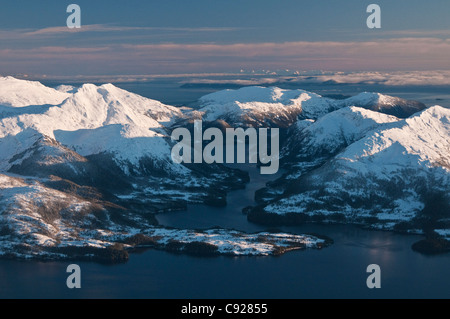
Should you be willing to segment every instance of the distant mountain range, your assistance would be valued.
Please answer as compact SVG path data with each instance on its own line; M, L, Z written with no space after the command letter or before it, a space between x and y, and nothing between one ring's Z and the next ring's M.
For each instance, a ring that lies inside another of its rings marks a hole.
M248 180L248 173L217 164L174 164L170 154L173 143L169 135L175 127L190 126L195 119L201 119L214 127L278 127L283 130L281 164L286 174L257 193L258 206L245 209L250 221L272 225L310 222L353 223L369 227L427 234L427 241L417 249L431 251L439 244L445 250L450 239L450 110L437 106L427 108L421 103L375 93L363 93L346 99L336 100L301 90L283 90L278 88L250 87L213 93L202 97L195 108L176 108L126 91L109 84L98 86L87 84L78 87L64 86L49 88L39 83L6 77L0 79L0 253L5 257L72 258L110 260L125 260L129 248L139 246L201 254L271 254L299 248L319 248L331 243L329 239L311 236L262 233L256 236L220 229L203 232L188 230L168 230L158 226L154 214L159 212L183 209L189 203L203 203L209 205L226 205L226 191L243 187Z

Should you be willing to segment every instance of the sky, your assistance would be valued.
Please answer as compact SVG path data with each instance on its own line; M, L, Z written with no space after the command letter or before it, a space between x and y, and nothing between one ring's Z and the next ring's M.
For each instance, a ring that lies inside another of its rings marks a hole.
M28 74L37 76L118 75L213 73L232 73L241 70L276 70L387 71L450 70L450 0L421 1L417 0L341 0L181 0L150 1L134 0L120 1L108 0L85 1L81 0L18 0L0 2L0 75ZM67 7L72 2L81 7L81 29L70 29L66 27ZM366 24L367 5L377 3L381 9L381 29L369 29Z

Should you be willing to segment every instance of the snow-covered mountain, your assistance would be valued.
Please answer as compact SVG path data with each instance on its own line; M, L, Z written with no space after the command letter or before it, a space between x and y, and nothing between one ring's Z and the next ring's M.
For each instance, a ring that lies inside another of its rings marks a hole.
M39 83L7 77L0 80L0 171L6 184L13 180L27 179L18 187L1 187L0 201L5 209L0 222L5 224L3 234L9 238L27 244L31 250L44 243L33 239L48 237L53 244L69 240L61 237L66 226L74 229L69 233L78 238L94 224L101 230L133 225L144 227L155 222L153 214L162 210L181 209L189 202L217 204L225 204L225 192L230 189L242 187L247 177L245 173L222 166L189 168L171 161L170 125L185 116L179 109L126 91L109 84L98 86L89 83L77 88L64 86L53 90ZM66 225L62 228L53 225L53 217ZM31 232L29 240L14 235ZM47 220L47 215L51 216L52 220ZM12 219L7 216L20 216Z
M56 140L65 146L85 156L109 153L118 166L127 174L131 171L138 174L143 168L141 159L150 159L155 165L172 172L181 174L186 171L183 166L173 164L170 157L170 147L166 140L167 136L163 126L182 114L177 108L124 91L110 84L103 85L98 87L91 84L85 84L74 93L70 95L30 82L8 78L1 81L8 87L12 87L19 92L27 92L26 97L28 103L35 103L40 102L44 105L24 105L24 99L19 96L7 97L11 90L0 90L0 94L5 92L5 97L0 95L0 101L8 101L9 106L3 107L4 115L0 120L0 137L15 141L9 144L16 147L2 147L2 163L9 162L15 155L31 148L35 141L29 138L30 134L35 137L44 137ZM21 107L15 114L7 113L5 109ZM61 103L51 106L52 99ZM50 99L52 91L56 97ZM59 96L65 98L60 102ZM14 162L19 165L17 157ZM30 130L34 133L26 133Z
M148 216L134 213L110 202L102 201L93 189L73 186L72 192L62 192L56 189L58 184L67 182L57 179L37 181L9 175L0 174L0 256L8 258L29 258L59 259L72 258L94 260L105 262L122 262L128 259L127 250L136 247L149 247L197 255L229 255L233 256L248 255L260 256L281 254L290 250L312 248L320 249L329 245L331 240L315 236L264 232L253 234L247 234L233 230L213 229L202 231L170 229L155 226L156 220Z
M378 93L364 92L357 95L344 100L341 103L342 106L357 106L371 110L391 115L402 118L406 118L417 112L421 111L425 108L424 104L416 101L412 101L386 95Z
M313 161L317 161L321 158L328 158L354 142L360 139L368 132L378 127L383 124L398 122L399 118L372 111L358 107L352 106L343 108L327 114L316 121L310 120L298 120L289 130L289 138L283 152L294 156L296 162L306 159Z
M31 171L39 167L37 174L42 175L44 166L49 174L52 168L62 173L64 165L67 173L77 172L81 174L88 171L83 163L104 167L126 176L143 177L171 176L188 178L191 172L185 166L173 163L171 156L171 144L168 127L174 122L184 117L183 113L177 108L126 91L109 84L99 86L88 84L60 91L45 87L41 83L19 80L9 77L0 81L5 88L0 87L0 101L5 101L5 105L0 105L0 170L5 171L12 169L16 172Z
M7 77L0 77L0 105L4 106L21 108L26 106L47 105L55 105L59 104L69 97L69 94L43 85L40 82L20 80L9 76Z
M287 90L274 87L245 87L237 90L224 90L206 95L199 100L199 111L203 113L203 120L208 121L222 120L233 126L251 126L255 127L266 126L288 127L297 121L298 117L315 120L331 112L347 106L355 106L399 117L407 117L425 108L424 104L414 101L410 101L377 93L365 92L344 100L339 100L323 97L315 93L302 90Z
M436 105L415 114L406 119L402 119L357 107L349 107L330 113L314 122L300 121L291 128L294 132L284 150L284 161L280 161L288 171L284 177L258 194L261 205L250 212L249 219L284 223L312 221L331 222L349 222L377 228L419 232L427 232L433 229L450 227L450 127L450 110ZM436 201L442 203L437 207L432 205Z
M125 91L110 84L99 85L85 84L80 87L63 86L53 89L39 83L7 77L0 80L0 255L9 257L82 258L93 256L106 260L122 260L126 255L125 249L140 245L169 250L213 254L275 254L292 249L324 247L331 242L314 236L269 233L249 234L220 229L204 231L164 229L156 226L155 213L184 208L187 203L226 204L226 191L243 187L248 180L247 173L221 165L180 165L173 162L170 155L173 142L170 138L171 130L182 125L191 128L194 119L203 119L205 126L238 127L280 127L283 131L280 164L287 174L256 193L260 205L248 210L248 218L253 221L272 224L283 223L288 224L308 221L356 223L372 227L419 232L432 232L446 239L449 230L450 110L437 106L426 108L423 104L375 93L363 93L344 100L336 100L301 90L285 90L277 88L250 87L213 93L200 98L197 109L178 108Z

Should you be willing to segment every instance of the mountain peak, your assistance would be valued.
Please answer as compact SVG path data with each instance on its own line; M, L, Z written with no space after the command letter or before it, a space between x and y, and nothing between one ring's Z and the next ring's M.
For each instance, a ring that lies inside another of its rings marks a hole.
M255 102L266 103L280 103L285 104L289 103L294 99L296 99L304 93L311 95L320 96L313 93L298 89L299 90L292 90L282 89L277 87L248 86L250 87L243 87L236 90L228 89L208 94L200 98L200 104L206 104L217 103L221 104L232 103L237 101L240 103L251 103Z
M379 93L368 92L364 92L344 100L342 102L344 106L357 106L365 108L370 110L379 112L391 115L402 118L406 118L417 112L422 110L426 108L424 104L420 102L408 100Z
M17 79L10 76L0 78L0 105L11 107L24 107L34 105L54 105L62 103L70 94L59 91L45 86L37 81L32 81Z

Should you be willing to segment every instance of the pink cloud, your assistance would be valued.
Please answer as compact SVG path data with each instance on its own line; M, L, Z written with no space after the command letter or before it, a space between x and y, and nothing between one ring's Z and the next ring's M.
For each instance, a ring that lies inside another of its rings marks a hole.
M81 73L95 72L99 74L146 72L146 73L199 72L210 72L243 68L287 68L343 70L403 70L450 69L450 40L434 38L400 38L396 39L356 42L335 42L331 41L315 42L304 41L277 43L246 43L224 44L207 43L201 44L177 44L173 43L157 44L118 45L101 47L88 47L74 48L59 46L34 48L30 50L24 49L0 49L0 71L7 69L17 72L30 72L22 68L32 65L34 70L41 64L43 74L51 71L66 74L74 69Z

